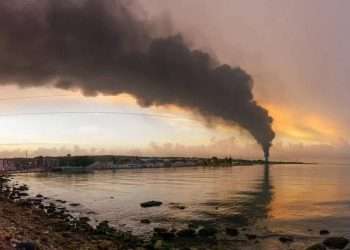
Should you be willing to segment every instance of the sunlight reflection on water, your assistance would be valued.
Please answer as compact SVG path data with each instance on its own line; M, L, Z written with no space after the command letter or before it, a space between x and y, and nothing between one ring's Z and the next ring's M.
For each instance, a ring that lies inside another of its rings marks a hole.
M62 199L71 202L79 202L81 206L73 209L67 205L70 210L76 210L83 213L93 211L98 214L94 217L99 220L108 220L114 225L132 231L137 234L143 234L151 231L154 226L162 225L171 226L181 226L190 222L203 221L223 226L229 224L243 225L248 223L253 224L263 221L272 231L281 232L292 232L300 234L306 233L309 228L316 232L323 227L338 233L349 235L350 197L350 190L347 186L350 180L350 169L345 165L274 165L268 169L263 166L237 167L200 167L103 171L92 173L70 174L54 173L20 174L15 177L17 182L29 184L32 196L39 193L52 199ZM161 207L144 209L140 207L140 203L148 200L158 200L164 202ZM140 219L149 218L153 223L149 225L141 224ZM179 210L179 205L187 207Z

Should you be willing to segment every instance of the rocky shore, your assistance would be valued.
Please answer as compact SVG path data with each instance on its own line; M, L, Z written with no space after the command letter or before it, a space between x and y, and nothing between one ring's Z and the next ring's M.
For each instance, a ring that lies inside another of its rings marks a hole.
M89 218L85 217L75 218L65 209L59 208L54 204L44 205L43 200L47 198L40 195L34 198L28 198L27 192L28 186L13 186L9 185L9 177L1 176L0 181L0 250L22 249L24 250L41 249L63 249L67 250L88 249L146 249L142 246L143 242L130 234L118 231L109 226L107 221L101 222L94 228L89 224Z
M216 250L235 249L250 250L257 249L274 249L315 250L338 249L350 249L349 241L345 238L333 236L330 231L324 230L314 232L312 237L308 236L275 234L264 228L259 229L251 227L221 225L217 226L206 224L202 222L190 223L182 228L169 228L155 227L152 237L145 239L141 239L128 233L119 231L110 226L107 220L100 222L95 226L91 226L89 217L73 217L67 209L50 202L48 198L39 194L34 197L29 197L27 192L29 187L12 183L9 176L0 176L0 250L64 249L71 250L86 249L97 250L122 249L129 250L156 249L193 250L212 249ZM149 209L153 206L162 206L162 201L149 201L139 205L145 209ZM142 219L139 223L153 223L148 219ZM186 207L175 204L178 209L186 209ZM64 203L65 201L58 200L57 202ZM80 205L72 203L70 206Z

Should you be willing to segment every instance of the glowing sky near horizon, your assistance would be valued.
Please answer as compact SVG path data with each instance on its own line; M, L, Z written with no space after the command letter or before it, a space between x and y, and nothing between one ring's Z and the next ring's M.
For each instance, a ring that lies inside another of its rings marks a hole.
M258 102L268 109L275 120L274 125L277 135L273 152L279 153L281 149L303 145L303 151L310 149L310 154L322 153L322 146L327 145L344 154L348 153L350 114L347 109L350 105L349 93L350 51L350 33L347 28L350 18L348 13L350 2L338 0L333 1L321 0L316 3L311 1L273 0L250 1L238 0L180 0L176 1L168 0L139 0L146 18L160 20L167 30L181 31L194 48L201 48L213 54L221 61L235 66L239 65L253 76L255 83L254 91ZM194 120L190 113L173 107L168 107L145 109L138 107L134 99L128 96L86 98L79 93L48 88L20 89L10 85L0 87L0 113L20 113L76 111L108 111L170 114L184 119L166 119L151 117L96 115L22 116L10 117L0 116L0 149L1 155L23 154L26 150L33 152L63 152L75 145L93 152L134 153L156 154L155 148L163 154L184 152L195 155L207 155L216 154L221 145L225 149L227 139L235 138L234 143L241 147L241 151L235 148L233 154L246 155L254 157L260 154L249 135L240 129L223 127L209 128ZM54 98L22 99L1 101L1 97L46 96L58 96ZM168 144L177 145L176 150Z

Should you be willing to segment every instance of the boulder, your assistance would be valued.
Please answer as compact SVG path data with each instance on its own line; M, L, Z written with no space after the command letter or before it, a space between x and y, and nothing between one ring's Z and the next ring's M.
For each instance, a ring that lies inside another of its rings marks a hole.
M257 239L257 235L253 234L246 234L247 239L249 240L253 240Z
M307 248L305 249L307 250L327 250L325 246L321 244L315 244L311 246Z
M97 225L96 228L95 232L96 234L105 235L109 235L115 233L115 229L110 226L109 227L109 222L107 221L103 221Z
M160 234L160 233L164 233L168 231L166 228L161 228L157 227L153 229L155 233Z
M157 240L154 245L153 248L156 249L162 249L163 244L162 240Z
M195 232L196 234L195 230L191 229L183 229L179 231L178 230L177 235L178 237L189 238L195 237Z
M69 206L76 207L81 205L78 203L72 203L68 205L71 205Z
M294 238L289 236L283 236L279 238L279 241L282 243L290 243L294 241Z
M39 250L39 248L37 244L32 242L20 242L22 243L18 243L16 246L16 250Z
M148 219L141 219L140 223L141 222L143 224L149 224L152 222Z
M158 236L165 240L171 240L175 238L175 233L168 231L164 232L161 232L157 233Z
M226 228L226 233L227 235L235 237L239 235L239 231L235 228Z
M22 186L18 187L18 190L23 191L28 191L29 189L27 185L20 185Z
M202 237L208 237L213 236L217 233L217 229L213 227L207 227L203 228L198 231L198 235Z
M331 233L327 230L320 230L320 235L327 235Z
M349 241L349 240L343 237L331 237L324 240L323 244L329 248L334 249L343 249L348 245Z
M161 206L162 204L162 202L158 201L147 201L149 202L144 202L139 205L144 208L152 207Z

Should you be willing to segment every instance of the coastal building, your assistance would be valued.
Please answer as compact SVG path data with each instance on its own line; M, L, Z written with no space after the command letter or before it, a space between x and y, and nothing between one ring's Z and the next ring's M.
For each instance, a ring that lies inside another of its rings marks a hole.
M12 171L16 170L16 168L15 161L14 161L11 159L0 159L0 172Z
M55 157L44 157L40 156L33 159L33 168L35 169L39 169L49 171L55 169L59 167L59 159Z

